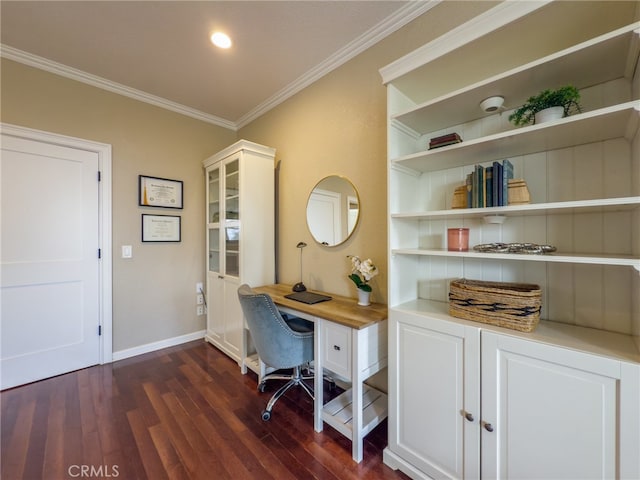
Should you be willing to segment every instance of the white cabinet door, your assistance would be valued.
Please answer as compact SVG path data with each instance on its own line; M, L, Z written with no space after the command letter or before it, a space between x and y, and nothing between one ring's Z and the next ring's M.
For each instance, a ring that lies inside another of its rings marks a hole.
M482 331L482 478L508 479L591 479L595 478L612 479L617 477L617 454L620 362L615 360L498 334Z
M243 330L243 317L237 296L238 280L232 277L223 277L222 275L209 273L209 301L206 339L217 346L236 361L240 361Z
M479 366L477 360L479 353L479 329L443 321L426 319L422 316L390 310L390 370L396 373L390 379L391 398L389 439L391 450L397 455L428 475L437 478L477 478L479 474Z
M213 273L209 273L208 290L208 306L207 329L207 340L213 343L220 345L224 337L224 280L221 275Z
M223 279L225 285L224 298L224 336L222 346L224 351L233 358L240 362L242 357L241 352L243 337L243 315L237 294L239 283L238 278L228 276Z

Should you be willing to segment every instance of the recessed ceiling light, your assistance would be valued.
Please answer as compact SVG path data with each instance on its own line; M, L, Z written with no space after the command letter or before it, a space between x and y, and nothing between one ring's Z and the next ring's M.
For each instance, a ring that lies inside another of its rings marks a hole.
M229 36L221 32L216 32L211 35L211 40L214 45L220 48L226 49L231 47L232 43Z

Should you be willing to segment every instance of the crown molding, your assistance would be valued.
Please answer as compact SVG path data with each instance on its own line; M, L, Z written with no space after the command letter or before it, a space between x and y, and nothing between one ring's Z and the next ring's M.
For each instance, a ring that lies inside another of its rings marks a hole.
M15 48L4 44L0 44L0 56L7 59L11 60L58 75L143 102L222 127L233 130L237 129L235 123L180 104L100 77Z
M301 76L293 82L241 117L237 122L237 128L241 128L259 117L345 63L437 5L445 0L427 0L423 1L412 1L397 11L328 58Z
M457 27L379 70L385 85L407 73L433 60L477 39L538 9L554 0L535 0L529 1L507 0L495 7Z
M332 71L445 0L425 0L423 1L410 1L403 7L328 58L240 118L236 123L145 92L109 80L15 48L0 43L0 57L5 58L36 68L140 101L203 121L235 131L251 122Z

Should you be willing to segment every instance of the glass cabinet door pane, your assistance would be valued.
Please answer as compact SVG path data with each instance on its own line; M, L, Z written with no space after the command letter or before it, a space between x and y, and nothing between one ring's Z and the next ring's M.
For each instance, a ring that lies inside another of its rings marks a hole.
M209 214L208 223L218 223L220 220L220 170L217 168L208 172L209 204Z
M232 276L239 276L239 226L229 226L225 228L225 274Z
M220 272L220 258L221 254L220 249L220 230L217 228L210 228L209 231L208 263L209 267L209 271L216 272Z
M239 242L240 226L239 203L239 160L235 159L225 164L225 248L225 275L239 277Z
M225 216L226 220L239 220L239 160L234 160L226 164L225 169Z

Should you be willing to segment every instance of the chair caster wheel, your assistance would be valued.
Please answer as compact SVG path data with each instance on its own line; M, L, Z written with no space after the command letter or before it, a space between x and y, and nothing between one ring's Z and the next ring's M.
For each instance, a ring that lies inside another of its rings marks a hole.
M266 410L262 412L262 420L265 421L269 421L271 417L271 412L270 412Z
M262 393L264 393L266 386L265 382L261 382L258 386L259 391Z

